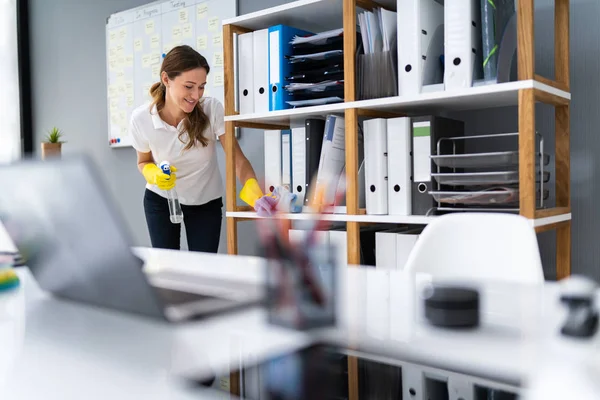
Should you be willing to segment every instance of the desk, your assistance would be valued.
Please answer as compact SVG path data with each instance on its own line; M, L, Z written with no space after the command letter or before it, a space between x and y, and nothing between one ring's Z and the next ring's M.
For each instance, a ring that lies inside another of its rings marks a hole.
M378 354L388 359L424 364L486 379L497 379L508 384L516 382L538 367L544 351L556 340L556 332L565 314L557 304L558 284L549 282L541 288L496 284L481 285L483 309L481 329L473 332L450 332L433 328L421 321L415 293L406 274L401 271L379 271L363 268L342 268L340 272L338 329L324 329L307 334L267 325L265 310L250 309L204 321L175 326L144 318L55 299L40 291L26 268L19 271L23 284L18 291L0 296L0 393L2 398L21 399L188 399L198 399L198 390L183 386L179 377L208 366L219 375L228 373L230 365L239 365L240 360L249 357L260 359L301 347L311 342L327 339L356 350ZM232 265L214 264L216 258L196 253L143 250L154 259L148 263L149 276L167 270L173 273L193 274L194 265L203 265L202 269L213 268L219 275L236 270L234 264L249 265L246 278L260 281L263 275L261 265L253 257L221 256ZM587 352L589 343L575 345ZM593 347L597 348L598 340L594 338ZM588 357L597 357L593 351Z

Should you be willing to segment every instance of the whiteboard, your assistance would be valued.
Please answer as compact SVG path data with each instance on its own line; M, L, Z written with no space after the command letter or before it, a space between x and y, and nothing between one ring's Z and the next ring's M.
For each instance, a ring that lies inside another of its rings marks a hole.
M110 147L130 147L129 124L131 112L137 107L150 101L149 89L154 83L159 81L160 66L164 55L175 46L183 44L190 45L207 59L210 69L204 96L214 97L224 104L224 82L222 20L237 16L237 0L170 0L156 2L128 10L113 14L107 19L106 30L107 96L108 118L108 142Z

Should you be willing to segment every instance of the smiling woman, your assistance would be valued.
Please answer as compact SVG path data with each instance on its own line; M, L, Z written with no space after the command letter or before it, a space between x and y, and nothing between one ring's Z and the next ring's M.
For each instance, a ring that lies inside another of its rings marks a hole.
M223 186L217 162L216 151L217 137L225 149L229 139L225 134L224 107L217 99L203 96L210 68L207 60L190 46L183 45L173 48L165 57L161 65L160 78L150 89L152 101L139 107L132 112L130 127L132 146L136 149L138 168L147 181L144 197L144 208L152 247L180 249L180 225L171 223L166 191L176 187L182 210L189 251L218 252L222 215L222 205ZM236 154L236 173L239 180L244 186L242 190L244 201L253 206L264 197L257 182L253 169L236 141L233 147ZM156 164L166 161L175 169L167 176Z
M13 161L21 157L21 115L19 81L20 83L19 64L17 11L17 0L0 0L0 55L0 74L3 78L2 90L0 90L0 163Z

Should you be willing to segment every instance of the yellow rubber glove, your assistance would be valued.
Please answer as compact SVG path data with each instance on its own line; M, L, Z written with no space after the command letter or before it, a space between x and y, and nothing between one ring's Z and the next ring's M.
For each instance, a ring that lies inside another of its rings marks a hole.
M256 179L252 178L247 180L240 192L240 199L246 203L254 208L256 201L260 198L264 196L264 195Z
M175 186L176 178L175 172L178 170L173 166L170 167L171 171L171 175L165 174L156 164L152 163L148 163L143 167L142 173L146 180L149 184L156 185L159 189L164 190L170 190Z

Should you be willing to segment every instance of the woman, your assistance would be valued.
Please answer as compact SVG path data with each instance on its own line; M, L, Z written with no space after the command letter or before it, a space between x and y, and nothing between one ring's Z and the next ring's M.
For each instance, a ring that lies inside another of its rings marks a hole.
M189 250L217 253L219 244L223 204L222 197L223 187L217 162L216 149L217 136L225 149L228 138L225 134L224 113L222 104L216 98L202 97L210 68L205 58L188 45L174 47L163 59L160 74L160 82L155 83L150 90L152 101L134 110L131 117L130 130L133 146L137 152L137 166L147 182L144 198L144 208L152 246L159 248L180 249L180 225L170 222L166 191L176 187L182 208ZM234 146L237 179L244 184L240 197L249 204L263 211L270 208L270 200L262 194L252 167L236 142ZM167 160L171 165L171 175L164 174L156 164Z

